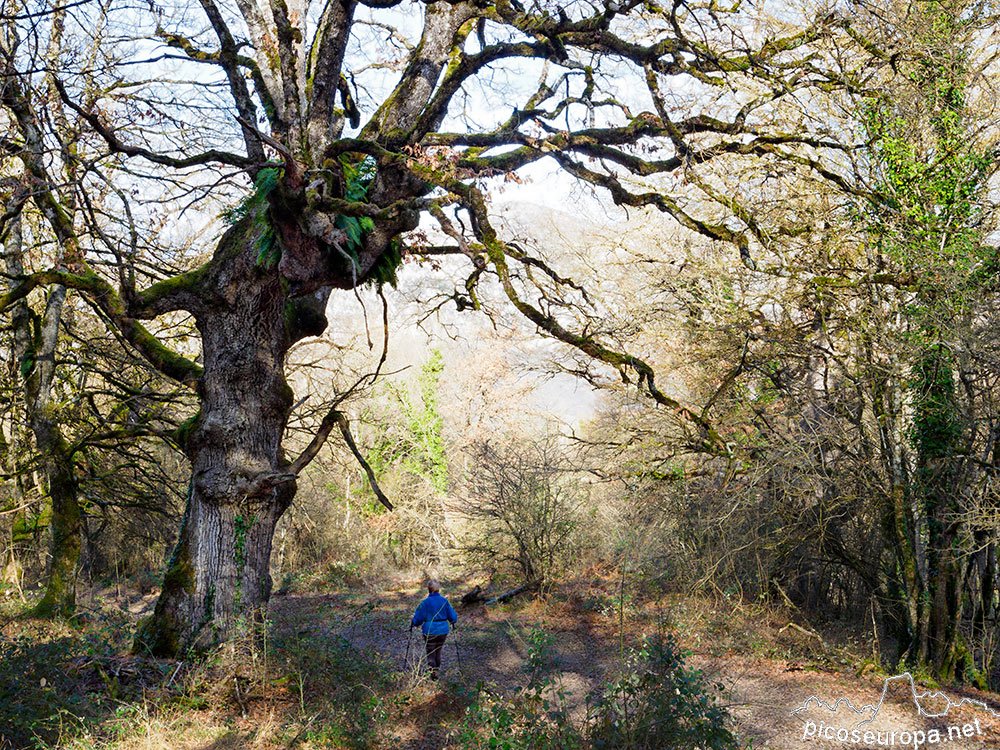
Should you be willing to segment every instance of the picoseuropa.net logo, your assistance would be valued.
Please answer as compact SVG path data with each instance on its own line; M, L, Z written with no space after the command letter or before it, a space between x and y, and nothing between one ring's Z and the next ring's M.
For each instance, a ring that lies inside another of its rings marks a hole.
M950 743L954 747L980 747L984 737L984 729L979 716L957 717L954 712L958 709L984 711L994 717L1000 718L999 714L983 701L967 698L955 701L941 691L919 692L909 672L885 679L880 697L877 703L857 707L844 697L831 704L814 695L790 713L803 721L801 740L807 742L848 744L864 748L891 747L924 750L929 747ZM918 716L928 724L933 719L934 727L892 726L896 722L884 712L887 697L894 688L907 692ZM953 720L945 723L946 716Z
M827 740L873 747L879 746L912 748L919 749L926 745L968 738L974 738L983 734L978 717L971 722L960 725L949 725L943 730L937 728L905 730L887 730L883 731L863 730L857 727L851 729L809 721L805 722L802 740Z

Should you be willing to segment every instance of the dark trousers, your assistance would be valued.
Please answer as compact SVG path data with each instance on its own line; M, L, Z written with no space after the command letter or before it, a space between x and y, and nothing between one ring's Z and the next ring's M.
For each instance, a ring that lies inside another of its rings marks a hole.
M441 655L447 634L439 635L424 635L425 641L428 664L430 668L432 677L436 677L441 663Z

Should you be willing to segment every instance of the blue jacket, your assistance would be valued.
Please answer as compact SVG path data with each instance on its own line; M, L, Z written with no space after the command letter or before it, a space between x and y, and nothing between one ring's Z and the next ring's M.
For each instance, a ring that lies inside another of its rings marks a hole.
M449 622L453 624L457 623L457 614L449 601L437 591L428 595L417 608L412 620L411 627L421 625L423 635L443 635L449 632Z

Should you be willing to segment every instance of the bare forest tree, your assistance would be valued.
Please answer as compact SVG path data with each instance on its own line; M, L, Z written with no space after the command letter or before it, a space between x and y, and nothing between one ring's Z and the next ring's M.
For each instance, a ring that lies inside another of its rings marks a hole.
M64 286L56 283L36 305L21 297L13 303L4 391L7 395L4 425L5 473L11 490L3 511L11 519L9 545L33 547L39 532L48 532L46 591L34 610L37 615L72 615L75 609L76 581L82 551L90 539L88 566L93 565L101 537L110 518L130 518L121 528L132 528L132 539L152 540L172 512L179 494L172 487L178 477L161 467L176 417L177 388L164 387L163 378L144 361L119 346L106 346L107 329L92 311L75 307ZM10 279L21 277L30 259L53 257L49 232L26 220L14 206L4 240L5 271ZM94 196L84 209L94 210ZM144 547L132 547L132 557Z
M576 481L564 449L551 434L540 438L518 441L513 439L497 443L481 443L472 447L470 475L461 511L472 523L472 531L464 546L466 552L478 565L492 573L516 573L528 587L538 587L551 582L565 565L568 558L581 552L573 543L574 535L582 521L581 508L586 498L586 489Z
M663 429L644 419L624 426L639 447L617 438L604 447L628 446L626 468L669 485L689 503L682 517L702 576L752 595L773 594L810 610L834 611L870 622L878 612L903 661L944 678L979 679L992 662L996 600L995 429L996 213L990 197L996 187L996 66L986 50L998 31L994 8L946 3L858 5L849 32L889 66L844 67L855 81L837 92L838 107L817 114L844 148L839 162L821 154L801 159L753 205L753 214L794 227L809 213L813 229L786 236L758 256L758 273L734 273L696 252L674 259L689 271L657 282L670 292L674 342L682 341L690 362L700 361L708 376L689 385L693 401L707 404L705 413L733 451L724 461L691 461L690 446L676 433L664 450Z

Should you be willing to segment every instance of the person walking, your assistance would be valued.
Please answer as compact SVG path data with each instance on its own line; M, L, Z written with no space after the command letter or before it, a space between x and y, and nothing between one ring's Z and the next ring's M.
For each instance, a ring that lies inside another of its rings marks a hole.
M450 630L449 623L453 626L457 624L457 613L447 599L440 594L440 585L437 580L431 579L427 582L428 596L418 605L411 622L411 628L421 626L426 646L426 650L431 680L437 680L443 646Z

